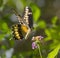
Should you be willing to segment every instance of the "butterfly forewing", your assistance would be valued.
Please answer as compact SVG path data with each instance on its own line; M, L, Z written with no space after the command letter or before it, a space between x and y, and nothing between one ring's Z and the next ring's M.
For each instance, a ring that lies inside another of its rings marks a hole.
M33 27L33 19L32 10L28 7L26 6L25 10L24 11L23 19L26 24L31 28Z

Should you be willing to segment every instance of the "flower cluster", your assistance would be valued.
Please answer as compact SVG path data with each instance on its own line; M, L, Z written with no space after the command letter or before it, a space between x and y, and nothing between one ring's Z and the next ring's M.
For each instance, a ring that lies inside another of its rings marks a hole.
M41 41L43 38L42 36L34 36L36 37L32 37L32 42L33 40L32 45L32 49L38 48L37 43Z
M38 48L37 44L34 42L32 42L32 49Z

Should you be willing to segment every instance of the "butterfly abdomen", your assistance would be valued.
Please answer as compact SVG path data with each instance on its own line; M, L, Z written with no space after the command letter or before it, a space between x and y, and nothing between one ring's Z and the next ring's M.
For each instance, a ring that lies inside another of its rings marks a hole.
M13 30L12 34L13 32L13 37L18 40L21 39L23 39L23 36L21 32L21 25L20 24L16 24L12 26L12 32Z

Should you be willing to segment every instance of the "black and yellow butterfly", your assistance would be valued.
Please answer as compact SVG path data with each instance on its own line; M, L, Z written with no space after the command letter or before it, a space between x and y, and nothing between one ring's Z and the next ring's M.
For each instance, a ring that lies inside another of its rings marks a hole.
M12 26L12 29L13 37L18 40L25 39L27 39L28 36L31 31L31 30L33 27L33 20L32 11L27 5L24 11L23 17L22 17L16 13L17 18L19 22L16 24Z

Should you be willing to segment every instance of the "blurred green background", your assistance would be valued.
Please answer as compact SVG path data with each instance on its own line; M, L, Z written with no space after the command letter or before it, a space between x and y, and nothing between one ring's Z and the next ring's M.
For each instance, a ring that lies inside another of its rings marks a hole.
M39 58L39 52L36 50L32 50L31 44L32 42L31 43L31 38L34 36L42 35L44 38L40 48L41 48L41 50L43 58L60 58L60 0L0 0L0 58ZM24 9L27 5L28 6L32 9L33 14L34 30L34 35L31 36L30 39L25 40L21 41L17 40L17 41L13 39L11 40L10 40L12 37L11 32L12 34L11 27L12 25L18 22L18 21L15 14L14 15L13 9L15 9L19 14L23 16Z

